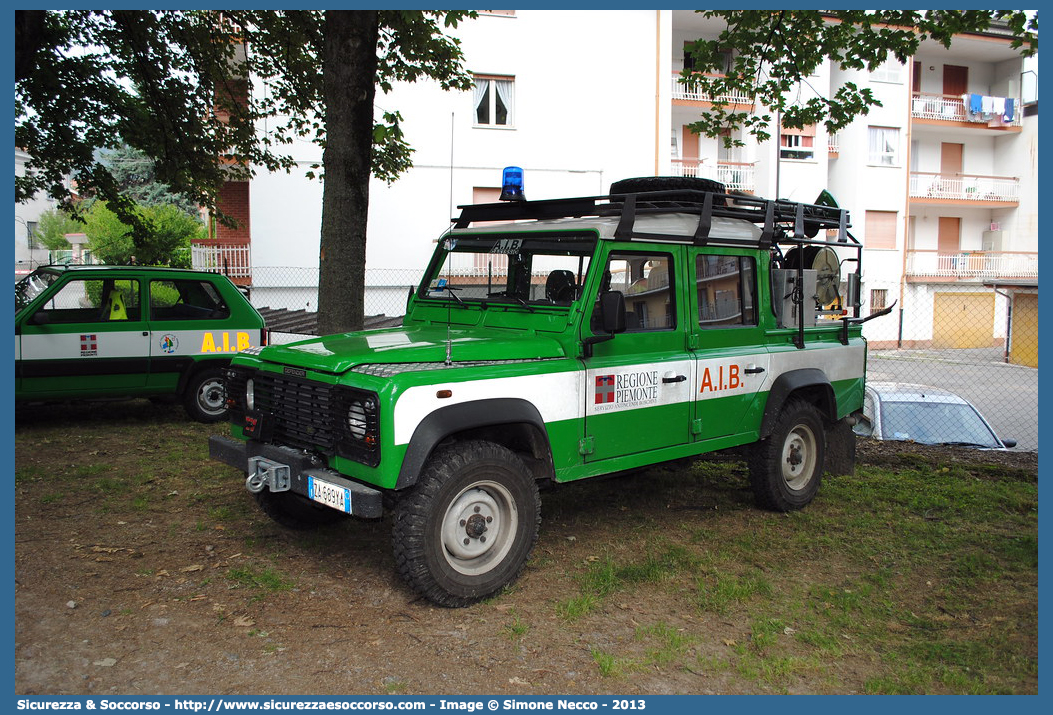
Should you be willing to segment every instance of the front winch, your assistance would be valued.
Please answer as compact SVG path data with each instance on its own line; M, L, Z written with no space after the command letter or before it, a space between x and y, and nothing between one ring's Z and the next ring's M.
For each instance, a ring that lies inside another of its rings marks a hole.
M246 484L246 488L253 493L260 493L266 486L272 492L290 491L291 487L291 473L290 466L258 456L249 457Z

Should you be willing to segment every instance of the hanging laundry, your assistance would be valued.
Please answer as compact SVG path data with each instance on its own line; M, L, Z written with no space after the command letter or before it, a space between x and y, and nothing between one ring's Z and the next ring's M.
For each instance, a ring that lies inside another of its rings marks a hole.
M1005 110L1005 105L1006 99L1003 97L992 97L992 106L993 112L996 116L1000 117L1004 114Z
M1003 116L1003 121L1010 123L1014 121L1015 102L1013 98L1006 98L1005 103L1005 110Z
M969 100L968 101L969 111L974 114L979 114L982 110L982 96L976 93L968 95Z
M982 97L981 103L982 109L982 113L988 115L994 114L994 98L986 95Z

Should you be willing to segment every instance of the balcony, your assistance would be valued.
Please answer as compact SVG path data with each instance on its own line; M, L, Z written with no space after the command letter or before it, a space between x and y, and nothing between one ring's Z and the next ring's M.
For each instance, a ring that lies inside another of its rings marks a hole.
M755 103L754 97L744 94L732 93L713 96L702 92L697 88L688 87L680 81L681 77L680 73L674 73L672 77L672 88L671 95L673 100L678 100L713 103L715 101L725 101L730 104L748 105L752 107Z
M944 253L936 251L909 251L907 255L907 276L916 279L950 280L976 282L994 279L1038 279L1038 254L1034 253L961 252L951 253Z
M250 285L252 276L250 245L244 242L223 242L212 240L213 241L191 244L191 257L192 267L196 270L218 273L228 276L237 285Z
M724 184L727 190L733 190L753 193L755 189L755 167L754 163L720 162L713 164L704 160L690 159L672 159L672 173L676 176L698 177L718 181Z
M940 204L966 202L971 205L996 205L1015 204L1019 203L1020 183L1019 178L979 175L930 173L926 172L911 172L909 189L910 197L918 203Z
M979 113L970 111L972 104L965 99L974 95L939 95L916 92L912 94L911 112L912 118L933 122L952 122L982 128L998 129L1019 128L1022 124L1022 104L1019 98L988 97L996 102L998 107L1003 107L1003 112L984 111L984 109L992 109L990 105L981 104ZM1013 115L1010 121L1004 120L1006 105L1011 102L1013 107Z

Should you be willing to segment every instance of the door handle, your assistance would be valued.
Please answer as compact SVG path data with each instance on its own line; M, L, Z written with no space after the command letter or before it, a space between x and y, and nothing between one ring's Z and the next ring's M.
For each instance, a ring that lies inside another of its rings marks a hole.
M746 374L760 374L765 372L765 369L762 367L749 366L742 371Z
M665 384L683 382L687 379L685 375L677 375L673 377L663 377L661 381Z

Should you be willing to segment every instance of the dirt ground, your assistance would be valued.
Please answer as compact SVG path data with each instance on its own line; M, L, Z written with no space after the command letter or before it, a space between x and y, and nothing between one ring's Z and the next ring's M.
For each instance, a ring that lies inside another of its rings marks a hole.
M443 610L418 599L396 577L390 547L390 521L350 521L307 534L286 531L260 514L235 471L207 460L207 435L227 432L226 426L202 426L187 421L179 409L138 401L89 405L32 406L16 412L15 555L15 682L17 694L135 695L140 694L634 694L765 692L766 686L717 668L651 666L621 678L606 677L597 667L596 650L644 650L639 629L657 625L692 634L693 664L713 662L737 639L748 637L748 613L710 614L688 607L676 588L640 588L614 595L596 611L568 625L556 606L579 594L582 566L605 554L630 555L643 542L685 521L747 531L768 516L754 509L745 486L695 484L688 490L644 475L571 486L544 493L540 541L521 580L507 593L467 609ZM874 666L867 658L847 656L837 666L836 686L823 677L792 681L789 692L857 692ZM912 448L868 442L860 448L860 462L895 466ZM1037 471L1037 454L988 454L955 449L954 459L1000 460L1007 467ZM836 562L810 566L836 572Z

